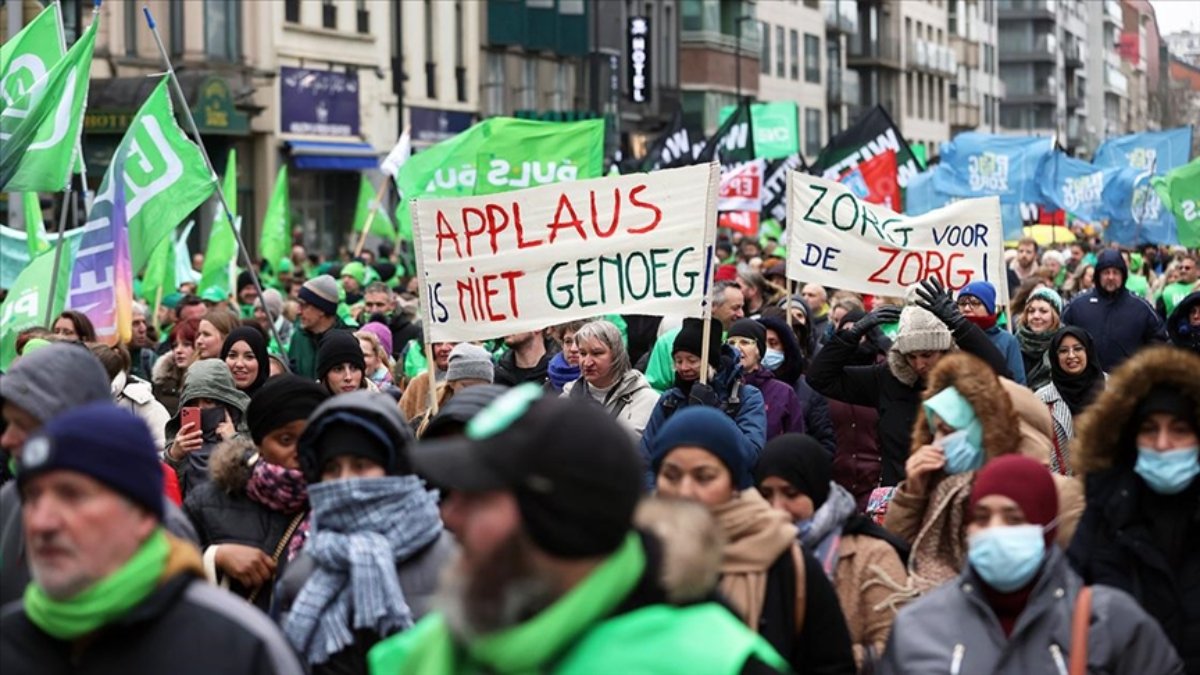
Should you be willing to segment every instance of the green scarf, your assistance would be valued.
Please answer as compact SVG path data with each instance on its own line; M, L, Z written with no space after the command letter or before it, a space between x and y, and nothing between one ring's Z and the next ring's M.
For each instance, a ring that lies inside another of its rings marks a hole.
M630 533L619 549L599 566L582 582L548 608L526 622L467 645L465 653L456 646L440 615L431 615L409 631L381 644L371 652L369 659L372 673L416 673L442 675L479 669L488 672L511 674L540 672L572 642L615 609L634 587L644 571L646 562L640 539L635 533Z
M24 596L25 611L30 620L46 633L61 640L70 640L92 632L124 615L141 602L154 590L165 569L170 547L166 534L160 527L147 539L133 556L117 571L70 599L63 601L52 600L35 582L27 586Z

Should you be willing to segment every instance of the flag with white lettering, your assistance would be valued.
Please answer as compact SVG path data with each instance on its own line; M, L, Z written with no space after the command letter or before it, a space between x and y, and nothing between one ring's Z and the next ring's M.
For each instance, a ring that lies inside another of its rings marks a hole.
M889 150L896 151L897 181L901 188L907 187L909 179L925 168L913 154L908 143L883 106L876 105L854 123L830 139L810 168L810 173L835 181L847 172L856 168L862 163Z
M636 170L647 172L692 165L695 161L695 157L693 152L694 140L690 131L685 127L681 110L676 110L671 123L654 142L650 147L646 155L639 163Z
M707 141L694 163L703 164L716 160L724 167L755 159L755 153L751 109L747 99L742 99L734 113L727 118Z
M807 173L809 169L802 155L797 153L784 158L768 162L763 177L761 216L763 220L773 219L782 225L786 226L786 215L787 207L786 198L787 176L790 171L798 171Z

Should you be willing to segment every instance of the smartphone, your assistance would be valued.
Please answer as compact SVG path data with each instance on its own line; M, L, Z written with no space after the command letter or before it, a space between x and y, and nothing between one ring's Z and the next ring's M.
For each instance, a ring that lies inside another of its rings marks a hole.
M191 429L191 431L201 430L201 411L199 407L188 406L181 409L181 430L191 424L195 425Z

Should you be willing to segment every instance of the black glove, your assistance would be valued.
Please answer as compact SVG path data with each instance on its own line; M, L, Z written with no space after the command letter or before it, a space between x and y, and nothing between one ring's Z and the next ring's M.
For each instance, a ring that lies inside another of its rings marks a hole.
M936 277L930 277L929 279L922 281L916 291L918 297L916 304L932 313L948 327L953 331L968 323L966 319L959 310L950 292L943 287Z
M840 335L849 342L856 343L864 336L876 329L882 324L895 322L899 320L901 308L889 305L877 307L856 322L849 328L842 330Z
M720 401L715 391L708 384L697 382L693 384L688 400L688 405L701 405L711 407L720 407Z

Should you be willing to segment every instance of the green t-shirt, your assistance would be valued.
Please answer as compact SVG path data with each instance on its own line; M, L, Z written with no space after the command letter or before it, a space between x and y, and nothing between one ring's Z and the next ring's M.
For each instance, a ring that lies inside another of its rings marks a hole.
M1198 284L1194 283L1176 282L1163 288L1161 296L1168 318L1172 314L1179 303L1187 296L1197 290Z

